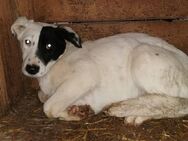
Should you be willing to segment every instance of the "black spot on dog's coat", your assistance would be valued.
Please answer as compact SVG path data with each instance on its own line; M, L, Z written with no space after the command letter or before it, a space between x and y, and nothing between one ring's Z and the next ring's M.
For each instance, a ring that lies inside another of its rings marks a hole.
M65 40L69 41L70 42L76 47L81 48L81 42L80 38L75 35L75 33L67 31L66 29L62 28L56 28L48 26L42 28L39 38L38 47L38 51L37 49L36 55L40 58L42 62L46 65L52 60L56 60L60 57L59 56L63 54L66 48L66 44ZM49 47L50 44L50 49Z

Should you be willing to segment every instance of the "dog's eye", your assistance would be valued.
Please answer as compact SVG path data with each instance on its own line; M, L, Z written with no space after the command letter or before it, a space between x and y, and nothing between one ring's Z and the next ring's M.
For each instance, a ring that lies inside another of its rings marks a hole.
M50 43L46 45L46 49L49 50L52 48L52 43L51 45Z
M31 41L27 39L26 38L25 43L26 45L30 46L31 45Z

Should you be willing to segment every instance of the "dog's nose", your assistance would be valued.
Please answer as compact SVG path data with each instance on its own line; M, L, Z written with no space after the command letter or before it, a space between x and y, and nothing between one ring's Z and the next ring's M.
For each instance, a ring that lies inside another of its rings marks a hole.
M33 64L31 65L26 65L26 68L25 68L28 73L32 75L34 75L39 72L39 66Z

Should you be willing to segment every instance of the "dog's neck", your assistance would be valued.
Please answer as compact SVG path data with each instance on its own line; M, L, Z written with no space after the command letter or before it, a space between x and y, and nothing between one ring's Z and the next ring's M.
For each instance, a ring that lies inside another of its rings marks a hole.
M52 61L53 62L49 62L48 67L50 67L50 68L47 73L47 74L41 77L37 78L38 80L39 81L48 75L48 72L50 72L52 68L53 70L54 68L53 69L54 65L58 64L56 63L66 64L67 60L71 54L81 49L74 46L74 45L68 42L66 42L66 48L64 53L54 62Z
M66 47L65 51L59 58L59 59L63 57L65 57L65 58L74 52L80 49L80 48L75 47L72 43L66 41Z

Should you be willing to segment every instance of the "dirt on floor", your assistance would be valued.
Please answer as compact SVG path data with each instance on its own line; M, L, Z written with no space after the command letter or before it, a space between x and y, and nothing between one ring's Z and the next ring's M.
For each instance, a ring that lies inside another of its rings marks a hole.
M44 114L42 110L42 105L39 101L37 97L36 91L32 92L28 92L17 104L14 108L13 107L8 115L0 119L0 141L188 141L188 116L183 118L175 119L171 119L153 120L147 121L141 125L136 127L124 124L123 118L107 117L103 113L78 122L67 122L54 119L48 119Z

